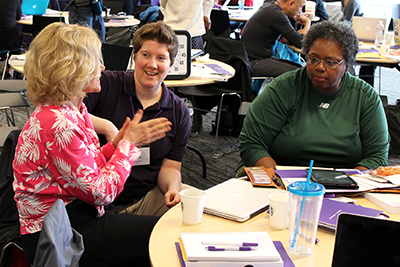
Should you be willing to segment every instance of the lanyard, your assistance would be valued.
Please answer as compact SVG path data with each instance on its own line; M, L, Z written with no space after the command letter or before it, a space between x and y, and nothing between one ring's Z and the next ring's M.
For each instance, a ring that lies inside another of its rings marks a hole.
M134 105L133 104L132 96L129 96L131 107L133 115L133 119L135 115ZM156 118L163 110L162 108L152 119Z
M282 8L280 3L279 2L279 1L274 2L279 6L281 11L282 11Z

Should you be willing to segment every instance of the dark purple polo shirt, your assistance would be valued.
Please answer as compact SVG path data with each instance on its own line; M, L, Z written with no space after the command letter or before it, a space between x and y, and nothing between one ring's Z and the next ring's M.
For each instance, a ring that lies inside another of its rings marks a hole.
M165 117L172 122L171 131L165 134L167 136L150 144L150 164L143 166L134 166L125 184L124 189L113 204L119 205L128 204L134 200L142 197L152 188L157 184L157 178L163 158L165 158L181 162L185 153L190 133L190 119L189 110L182 100L166 87L163 82L162 87L163 92L160 101L144 110L142 122L156 117ZM132 119L134 113L139 109L143 109L142 105L136 96L134 78L134 72L110 71L103 71L101 78L101 92L89 94L84 100L88 110L92 114L112 121L120 130L127 116ZM99 136L102 146L106 143L104 136Z

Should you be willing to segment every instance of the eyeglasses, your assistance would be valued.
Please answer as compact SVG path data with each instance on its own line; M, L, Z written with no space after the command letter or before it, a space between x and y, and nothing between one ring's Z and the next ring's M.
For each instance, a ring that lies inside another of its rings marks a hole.
M307 64L309 64L313 66L318 66L320 63L322 61L325 67L326 66L328 68L333 69L337 68L340 64L344 62L344 59L340 60L342 61L330 60L322 60L318 58L310 56L307 56Z

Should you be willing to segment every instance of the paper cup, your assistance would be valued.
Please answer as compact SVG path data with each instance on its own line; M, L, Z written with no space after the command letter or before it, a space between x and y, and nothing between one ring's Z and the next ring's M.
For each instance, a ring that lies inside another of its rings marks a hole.
M206 196L206 192L202 190L196 189L187 189L180 191L181 202L182 214L182 219L184 224L189 225L195 225L201 223L203 213Z
M289 196L288 192L280 192L278 193L273 193L268 196L269 200L269 205L270 223L271 227L278 230L285 229L288 227L288 206Z
M391 45L393 40L394 33L390 32L386 33L386 43L387 45Z
M314 19L315 13L316 3L312 1L306 1L305 9L305 13L311 20Z

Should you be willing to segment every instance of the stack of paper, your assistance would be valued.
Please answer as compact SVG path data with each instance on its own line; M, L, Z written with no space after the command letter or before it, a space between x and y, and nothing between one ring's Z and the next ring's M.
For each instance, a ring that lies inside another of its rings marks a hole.
M366 193L364 197L374 203L388 212L394 214L399 214L400 212L400 194L382 193Z
M186 267L209 266L219 266L217 267L228 266L233 267L250 265L256 267L264 266L267 267L283 267L283 261L279 253L267 232L233 232L211 233L182 233L180 240L182 255ZM243 243L252 243L251 250L243 250L239 249ZM206 249L211 246L215 247L217 251Z

